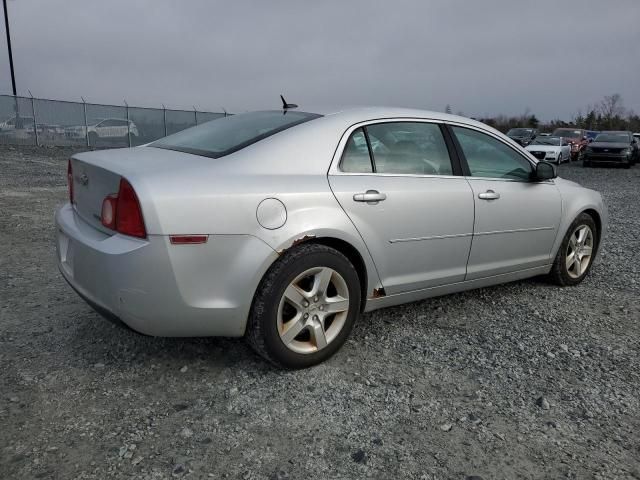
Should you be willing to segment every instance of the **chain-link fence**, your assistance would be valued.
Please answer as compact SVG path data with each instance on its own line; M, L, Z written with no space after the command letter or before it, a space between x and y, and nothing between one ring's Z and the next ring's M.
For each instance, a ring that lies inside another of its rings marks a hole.
M105 147L124 147L141 145L184 129L227 115L223 113L206 112L194 110L179 110L136 107L125 105L119 106L0 95L0 144Z

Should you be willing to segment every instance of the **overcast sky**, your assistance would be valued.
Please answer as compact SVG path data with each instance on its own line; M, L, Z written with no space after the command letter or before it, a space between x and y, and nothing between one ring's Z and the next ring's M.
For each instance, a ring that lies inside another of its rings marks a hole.
M323 1L102 0L8 0L18 94L26 94L28 89L37 97L78 100L81 95L91 102L121 103L124 97L130 104L219 110L220 105L233 112L279 106L278 96L282 91L290 102L306 105L364 104L409 106L443 111L447 104L469 116L522 113L528 106L540 119L571 118L577 111L611 93L621 93L626 107L640 113L640 0L451 0ZM10 93L10 80L3 24L0 48L0 93Z

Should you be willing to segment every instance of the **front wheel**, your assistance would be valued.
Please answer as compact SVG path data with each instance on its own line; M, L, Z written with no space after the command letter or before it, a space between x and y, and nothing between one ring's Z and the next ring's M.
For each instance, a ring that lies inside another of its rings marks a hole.
M592 217L586 213L582 213L574 220L568 230L558 251L550 273L551 280L555 283L562 286L572 286L581 283L590 270L598 245L597 229L594 221Z
M358 274L349 260L340 252L327 246L318 244L303 244L288 251L271 267L261 282L254 299L248 323L246 336L249 343L256 352L274 364L287 368L306 368L328 359L344 344L360 311L361 290Z

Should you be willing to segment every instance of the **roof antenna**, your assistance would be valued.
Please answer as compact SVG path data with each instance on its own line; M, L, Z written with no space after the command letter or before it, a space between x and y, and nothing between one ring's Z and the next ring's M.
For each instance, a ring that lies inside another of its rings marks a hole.
M297 104L287 103L283 95L280 95L280 97L282 101L282 106L283 110L286 110L292 108L297 108L298 106Z

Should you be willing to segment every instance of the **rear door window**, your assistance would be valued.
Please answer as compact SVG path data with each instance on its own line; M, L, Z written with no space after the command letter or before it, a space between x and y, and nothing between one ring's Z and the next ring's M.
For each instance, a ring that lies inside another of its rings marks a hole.
M376 172L380 173L397 174L432 175L452 175L452 166L447 147L439 125L425 122L390 122L370 125L366 127L371 145Z

